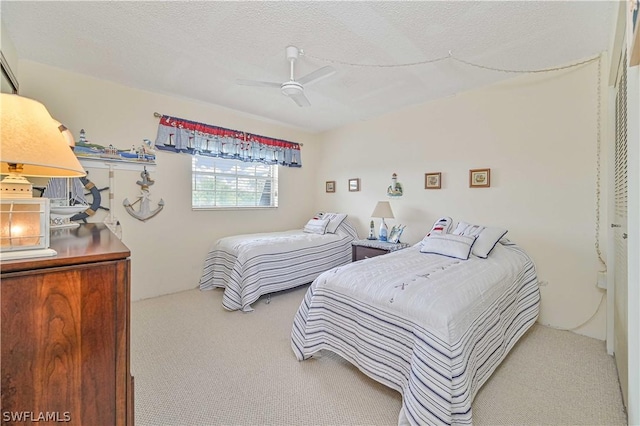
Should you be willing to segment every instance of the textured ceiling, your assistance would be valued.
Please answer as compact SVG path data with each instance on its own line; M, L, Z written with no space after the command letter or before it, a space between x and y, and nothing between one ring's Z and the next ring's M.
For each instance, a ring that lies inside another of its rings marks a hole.
M368 119L387 112L511 78L514 74L476 68L451 59L411 66L367 67L343 64L393 65L428 61L450 55L474 63L502 69L529 70L564 65L592 57L609 48L617 2L572 1L468 2L455 1L408 2L57 2L1 1L0 15L19 57L145 90L191 98L260 116L313 132L331 129L353 121ZM336 73L306 88L305 93L313 106L301 108L274 88L240 86L235 79L245 79L284 82L289 77L289 64L285 57L285 48L293 44L306 52L296 64L296 78L328 64L334 66ZM171 115L173 111L159 111Z

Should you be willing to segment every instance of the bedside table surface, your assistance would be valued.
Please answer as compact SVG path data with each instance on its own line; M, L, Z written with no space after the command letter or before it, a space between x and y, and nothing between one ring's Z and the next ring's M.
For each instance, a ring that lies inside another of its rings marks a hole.
M352 246L359 246L375 248L385 250L390 252L402 249L409 247L409 244L400 242L398 243L393 243L376 240L361 239L363 240L356 240L352 241Z

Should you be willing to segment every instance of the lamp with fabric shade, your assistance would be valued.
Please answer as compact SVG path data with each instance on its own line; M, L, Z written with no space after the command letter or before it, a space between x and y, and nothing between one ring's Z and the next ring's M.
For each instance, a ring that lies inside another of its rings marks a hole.
M387 241L388 228L384 220L386 218L394 218L394 217L389 201L379 201L376 206L371 216L374 217L381 218L381 223L379 233L379 241Z
M51 256L57 253L49 248L49 200L45 198L32 198L32 185L24 176L41 177L80 177L86 174L70 147L57 122L51 116L43 104L34 100L13 94L0 94L0 174L8 175L0 183L1 224L0 231L0 260L7 260L34 257Z
M74 154L59 128L59 124L52 118L43 104L34 100L13 94L1 94L0 102L1 120L0 159L0 174L9 174L0 185L0 196L16 198L31 198L32 186L24 176L39 177L78 177L87 175Z

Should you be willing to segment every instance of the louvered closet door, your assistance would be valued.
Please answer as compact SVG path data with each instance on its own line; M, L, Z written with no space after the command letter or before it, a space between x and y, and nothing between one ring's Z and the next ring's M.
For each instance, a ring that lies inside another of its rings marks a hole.
M615 331L614 344L614 352L617 368L625 405L627 405L628 381L628 319L627 301L628 297L627 242L627 109L627 66L626 49L623 49L625 53L620 65L616 87L616 95L615 128L616 132L615 141L615 175L614 186L615 208L614 228L615 254L614 327Z

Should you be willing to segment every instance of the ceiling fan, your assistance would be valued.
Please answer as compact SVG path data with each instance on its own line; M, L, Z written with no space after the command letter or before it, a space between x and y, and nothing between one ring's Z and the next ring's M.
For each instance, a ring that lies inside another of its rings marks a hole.
M235 81L241 85L267 87L279 88L282 94L292 99L298 106L303 107L312 105L304 94L304 86L314 83L335 73L335 69L329 65L318 69L296 80L294 74L294 64L300 55L300 50L294 46L288 46L286 49L286 56L290 63L290 76L289 80L283 83L248 80L239 79Z

